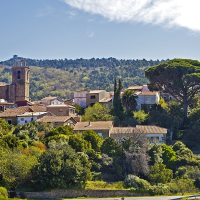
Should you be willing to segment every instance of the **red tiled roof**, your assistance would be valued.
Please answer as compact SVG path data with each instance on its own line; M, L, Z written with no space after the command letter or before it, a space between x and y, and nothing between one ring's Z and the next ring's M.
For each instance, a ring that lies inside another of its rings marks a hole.
M152 96L156 95L160 92L156 91L152 91L154 92L148 91L144 91L141 93L137 95L140 95L143 96L141 95Z
M93 130L110 130L113 126L113 122L111 121L103 121L91 122L86 121L88 122L77 122L77 123L74 128L75 131ZM89 124L90 123L90 126Z

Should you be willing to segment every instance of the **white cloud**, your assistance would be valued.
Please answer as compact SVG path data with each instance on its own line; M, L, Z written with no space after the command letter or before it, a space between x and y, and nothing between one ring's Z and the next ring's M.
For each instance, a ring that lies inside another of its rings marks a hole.
M72 18L76 16L78 14L74 11L70 11L66 14L68 14L70 18Z
M170 28L175 27L182 27L187 28L193 31L200 31L200 22L199 24L200 14L199 10L200 4L200 0L64 0L64 2L71 6L85 11L94 14L98 14L112 21L123 22L141 22L145 23L156 24L156 25L161 24L165 26Z
M46 7L38 11L36 16L39 17L44 17L53 13L53 8L49 6L44 6Z
M87 31L87 36L90 38L94 36L94 32L92 31Z

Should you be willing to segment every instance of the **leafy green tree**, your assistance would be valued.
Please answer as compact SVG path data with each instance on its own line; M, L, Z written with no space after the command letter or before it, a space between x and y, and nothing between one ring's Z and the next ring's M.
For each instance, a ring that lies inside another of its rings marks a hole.
M116 156L121 156L123 154L123 150L121 145L113 138L111 137L106 138L103 142L103 143L101 147L101 152L105 154L106 154L111 157Z
M85 152L90 149L91 149L91 143L89 141L85 140L84 139L81 134L73 134L75 135L71 135L69 138L69 144L72 148L76 150L76 152Z
M73 128L69 127L70 126L66 126L62 127L64 126L60 126L55 128L54 129L49 131L46 135L46 139L48 137L62 134L63 135L69 135L67 136L72 135L75 134L73 132Z
M72 148L66 145L62 146L58 145L54 147L56 148L51 148L47 150L41 155L39 160L39 164L36 168L35 186L39 189L48 188L68 188L74 186L82 186L84 185L86 181L91 179L91 176L90 169L86 163L81 163L87 161L81 157L82 155L77 154Z
M162 154L163 164L166 165L167 168L172 169L174 168L174 165L176 161L177 155L176 157L176 153L173 149L172 146L169 146L165 144L163 144L161 145L162 149L163 154L162 152Z
M128 89L126 90L125 90L122 96L122 102L123 106L125 106L127 114L128 117L129 114L129 110L134 110L136 108L137 104L137 97L138 99L137 95L134 94L134 91Z
M97 133L91 130L86 130L88 131L83 131L82 133L83 139L91 143L92 149L93 149L98 152L99 151L100 151L101 146L103 142L103 137L98 135Z
M145 76L149 79L150 83L150 89L157 89L162 90L163 87L168 90L171 95L172 95L182 104L184 112L185 117L187 117L187 114L188 106L191 102L193 98L200 88L200 62L195 60L183 59L174 59L167 62L165 62L153 67L151 67L145 71Z
M78 104L74 104L73 106L75 107L75 112L80 115L83 115L84 113L84 109L82 108L83 107Z
M110 113L110 108L107 106L103 105L99 103L95 103L92 107L90 106L85 109L85 113L82 118L82 121L110 121L114 118L113 117Z
M150 165L154 165L156 163L158 164L163 162L162 155L163 153L162 148L160 144L154 143L156 144L152 145L148 152L148 153L150 157Z
M0 173L2 176L2 180L6 187L10 189L16 189L16 187L20 184L25 182L31 178L33 174L32 175L32 170L35 165L37 164L37 160L35 156L30 156L23 153L21 149L16 149L16 148L12 150L6 149L1 149L0 152L0 161L1 159L0 166Z
M0 135L5 135L9 133L13 127L12 125L8 124L9 123L4 120L0 118Z
M148 176L150 182L154 184L162 183L166 183L171 181L173 177L173 171L170 169L166 169L166 166L164 164L160 163L161 164L155 163L154 165L150 167L150 170Z
M143 110L138 110L140 111L135 111L133 112L134 116L133 116L137 121L137 123L141 125L141 124L145 124L147 122L148 118L148 113L144 113L146 112Z

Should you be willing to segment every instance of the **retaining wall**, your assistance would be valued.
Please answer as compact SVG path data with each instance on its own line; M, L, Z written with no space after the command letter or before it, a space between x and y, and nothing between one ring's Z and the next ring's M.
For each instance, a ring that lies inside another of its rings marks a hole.
M150 194L143 194L133 193L128 190L73 190L69 189L71 190L52 190L49 192L20 192L19 196L26 198L66 198L87 197L95 197L99 198L110 197L115 197L134 196L146 196Z

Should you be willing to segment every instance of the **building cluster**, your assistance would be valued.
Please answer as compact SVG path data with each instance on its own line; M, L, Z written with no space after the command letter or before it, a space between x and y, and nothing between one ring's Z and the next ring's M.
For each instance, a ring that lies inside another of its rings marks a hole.
M112 106L114 96L114 92L108 92L104 90L94 90L78 91L74 93L74 98L71 100L63 100L58 97L46 97L39 101L35 101L31 102L29 96L29 83L30 69L24 60L20 60L16 58L16 60L13 64L12 71L12 84L7 84L0 81L0 118L5 119L10 124L16 125L17 124L22 124L30 122L34 120L40 122L53 123L54 127L67 125L74 128L74 132L81 132L87 130L92 130L105 138L108 137L121 138L135 134L146 134L151 143L160 142L165 142L167 131L167 129L155 126L118 127L113 127L112 121L86 122L81 122L81 116L76 114L74 104L78 104L84 108L91 106L98 102L103 105ZM142 86L130 86L128 89L133 91L138 96L137 101L137 110L148 109L154 104L158 104L161 97L162 97L166 100L175 100L171 95L166 92L161 94L159 91L149 91L147 84Z

